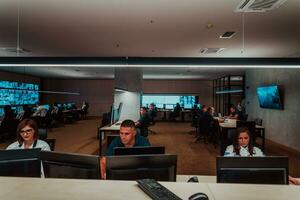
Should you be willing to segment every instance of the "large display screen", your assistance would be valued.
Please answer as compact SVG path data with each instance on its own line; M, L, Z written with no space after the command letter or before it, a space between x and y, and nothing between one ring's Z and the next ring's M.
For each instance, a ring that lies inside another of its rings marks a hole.
M257 89L257 93L260 106L260 107L264 108L279 109L283 109L283 108L280 97L278 86L274 85L275 86L270 86L258 87Z
M142 105L145 107L149 107L150 104L153 103L155 104L157 108L164 108L164 105L166 109L173 109L177 102L178 103L184 108L188 109L192 108L195 103L196 105L196 100L195 96L189 96L171 95L151 95L145 94L147 95L143 95L142 100Z
M5 81L0 81L0 106L11 105L15 105L36 104L39 100L39 86L38 84L26 83L15 82Z

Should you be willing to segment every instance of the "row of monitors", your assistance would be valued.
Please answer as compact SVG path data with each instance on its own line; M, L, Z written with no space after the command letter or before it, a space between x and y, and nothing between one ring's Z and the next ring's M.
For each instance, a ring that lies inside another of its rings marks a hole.
M155 104L157 108L166 109L173 109L177 102L178 103L182 106L180 107L182 107L186 109L192 109L195 104L199 102L198 101L196 98L196 96L190 96L170 95L151 95L147 94L142 96L142 105L145 107L149 107L150 104L153 103Z
M57 104L58 108L62 109L63 110L68 110L72 109L77 106L76 105L75 103L66 103L62 104ZM23 111L23 107L21 106L12 106L11 108L14 112L16 114L21 113L19 112ZM1 118L4 114L4 107L0 107L0 116ZM46 110L49 110L50 106L49 104L43 104L42 106L46 108Z
M99 157L95 156L43 151L41 153L39 149L30 149L26 150L4 150L0 151L0 176L7 176L40 177L41 168L40 161L42 160L44 169L45 177L58 178L71 178L100 179L100 174ZM268 184L288 184L288 157L217 157L217 183L245 183ZM155 154L149 155L138 155L108 156L106 170L107 178L113 180L133 180L145 178L153 178L160 181L176 181L177 155ZM148 154L152 147L149 147ZM139 151L136 149L133 151Z

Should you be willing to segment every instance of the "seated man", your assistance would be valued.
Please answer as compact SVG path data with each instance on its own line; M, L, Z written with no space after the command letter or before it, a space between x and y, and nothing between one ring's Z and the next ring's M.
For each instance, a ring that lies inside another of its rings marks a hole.
M135 122L136 128L139 128L140 132L139 132L141 136L147 137L148 135L148 129L150 121L149 116L145 107L141 107L140 110L140 118L139 120Z
M131 120L125 120L121 123L120 130L120 136L114 139L109 146L107 150L105 155L108 156L113 156L114 154L114 148L119 147L123 147L130 148L128 147L147 146L151 146L147 138L144 137L137 134L136 135L135 123ZM106 179L106 161L105 157L102 157L100 161L101 167L101 175L103 179Z

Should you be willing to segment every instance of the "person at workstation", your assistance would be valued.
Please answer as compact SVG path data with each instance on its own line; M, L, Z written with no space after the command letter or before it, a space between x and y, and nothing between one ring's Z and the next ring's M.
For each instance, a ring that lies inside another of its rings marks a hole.
M181 111L181 107L179 103L176 103L175 107L174 107L172 112L170 113L169 118L171 121L175 121L175 118L179 116Z
M127 148L141 146L151 146L151 145L147 138L144 137L137 134L134 121L127 119L122 122L120 126L120 132L119 136L112 141L107 150L105 154L105 156L113 156L114 154L114 148L119 147L125 147ZM100 161L101 167L101 175L103 179L106 179L106 173L105 175L106 165L106 161L105 157L102 157Z
M248 128L244 127L239 127L241 128L238 128L234 137L233 144L233 145L228 146L225 151L224 156L239 156L246 157L250 156L257 157L263 157L264 155L262 151L257 147L254 147L252 137L250 132Z
M148 136L148 129L150 121L150 120L149 116L145 107L141 107L140 110L140 119L137 121L135 123L136 128L140 129L139 130L140 135L146 137Z
M41 148L41 150L50 151L50 146L44 141L38 139L38 128L37 124L34 120L30 119L24 119L24 120L20 122L17 128L17 141L11 144L7 147L7 150L12 149L26 149L37 148Z
M229 119L239 119L239 114L234 106L231 106L229 109L229 116L226 117Z
M37 103L36 105L36 109L32 116L35 117L45 117L47 113L47 109L42 105L39 104L41 103Z
M19 119L17 120L22 121L24 119L30 118L32 114L32 112L30 108L29 109L28 105L23 105L22 108L23 110L19 113L18 114L16 117L16 119Z

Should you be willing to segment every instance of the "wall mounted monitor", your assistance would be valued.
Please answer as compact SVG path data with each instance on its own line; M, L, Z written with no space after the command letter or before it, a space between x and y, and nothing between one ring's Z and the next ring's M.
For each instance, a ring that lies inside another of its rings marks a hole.
M280 91L278 86L276 85L271 85L273 86L268 86L258 87L257 90L257 94L259 103L261 108L279 109L283 109L283 105L281 99Z

